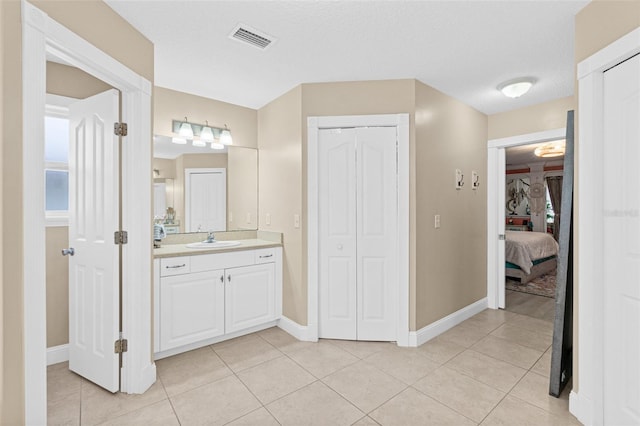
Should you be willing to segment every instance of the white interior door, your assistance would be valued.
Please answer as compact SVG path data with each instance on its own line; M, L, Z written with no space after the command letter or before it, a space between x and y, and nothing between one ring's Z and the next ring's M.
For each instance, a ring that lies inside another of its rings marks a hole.
M604 316L604 424L640 425L640 215L640 175L637 168L640 160L640 56L636 56L604 73L604 200Z
M113 126L118 120L119 95L117 90L110 90L70 105L69 111L70 125L69 170L69 241L75 252L69 259L69 369L113 393L119 390L119 356L114 351L114 343L119 337L119 246L114 244L114 232L119 229L119 172L118 137L114 135Z
M325 338L392 341L396 339L397 293L397 211L398 201L396 153L397 138L395 127L324 129L319 131L319 307L319 336Z
M391 341L396 340L397 274L397 208L396 127L356 128L357 203L357 339Z
M185 172L185 198L186 232L191 232L226 231L226 169L187 169Z
M355 129L324 129L319 131L319 215L319 331L319 337L357 340L356 321L356 251L357 241L356 218L356 146Z

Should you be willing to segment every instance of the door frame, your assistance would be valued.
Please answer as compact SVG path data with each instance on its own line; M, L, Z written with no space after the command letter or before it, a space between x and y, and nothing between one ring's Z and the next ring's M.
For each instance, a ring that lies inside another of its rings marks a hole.
M45 249L42 239L45 234L43 173L44 161L44 125L47 57L52 57L91 74L122 92L121 117L129 126L129 134L122 148L122 203L121 227L129 232L129 244L122 246L122 320L123 336L129 340L129 351L123 354L123 366L121 370L121 391L129 393L142 393L156 381L155 365L152 361L151 322L151 261L152 247L151 220L151 105L152 83L142 77L51 18L45 13L26 1L21 1L22 38L23 165L22 188L23 233L22 250L24 345L24 391L26 424L45 424L47 419L46 352L46 278ZM149 207L146 209L135 208L141 204Z
M558 128L550 130L496 139L489 140L487 144L488 148L487 167L487 291L488 308L493 309L505 308L505 276L504 265L505 259L504 244L499 244L499 235L505 235L505 200L506 164L505 148L539 143L566 138L566 128Z
M577 67L577 76L579 87L579 100L577 184L576 245L577 253L576 280L579 284L577 294L577 340L574 344L575 367L580 389L571 391L569 404L570 412L586 425L604 425L604 318L605 312L603 296L604 269L602 263L604 237L603 233L604 215L603 196L604 98L604 72L640 52L640 28L637 28L579 63Z
M190 174L213 173L221 173L224 179L225 196L224 194L225 211L224 224L226 230L227 220L227 179L226 168L186 168L184 171L184 208L185 232L196 232L191 230L190 207L191 198L190 193ZM201 230L201 232L209 232L209 230ZM215 231L219 233L223 231Z
M308 231L307 236L308 246L307 259L308 311L307 326L310 340L318 340L319 314L319 300L318 269L319 261L318 178L318 150L319 130L330 128L363 127L396 127L398 140L397 172L398 184L398 215L397 232L398 274L397 339L398 346L409 346L409 288L410 284L409 265L409 163L409 114L395 114L311 117L307 118L308 138L307 171L307 209Z

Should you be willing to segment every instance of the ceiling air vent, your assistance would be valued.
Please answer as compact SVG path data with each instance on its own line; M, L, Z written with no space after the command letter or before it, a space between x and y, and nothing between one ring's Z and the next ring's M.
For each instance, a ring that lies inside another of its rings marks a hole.
M261 50L265 50L271 46L276 40L275 38L252 28L243 24L240 24L230 33L229 38L239 41L257 48Z

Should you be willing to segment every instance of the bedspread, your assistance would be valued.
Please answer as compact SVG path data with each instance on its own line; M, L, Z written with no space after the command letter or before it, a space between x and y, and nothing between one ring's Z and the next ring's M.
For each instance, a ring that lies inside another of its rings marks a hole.
M533 261L544 258L557 255L559 247L558 244L550 234L538 232L512 231L506 231L505 252L505 260L519 266L526 274L530 274Z

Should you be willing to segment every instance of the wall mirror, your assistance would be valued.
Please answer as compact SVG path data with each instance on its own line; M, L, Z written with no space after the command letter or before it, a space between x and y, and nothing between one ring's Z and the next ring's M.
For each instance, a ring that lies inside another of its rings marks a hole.
M507 176L506 183L506 216L528 216L531 214L529 198L530 181L529 177L511 177Z
M182 145L173 143L171 137L155 135L154 140L154 157L153 162L154 184L154 216L156 223L164 223L167 234L216 231L256 230L258 217L258 149L231 145L221 150L212 150L209 145L202 147L193 146L190 142Z

